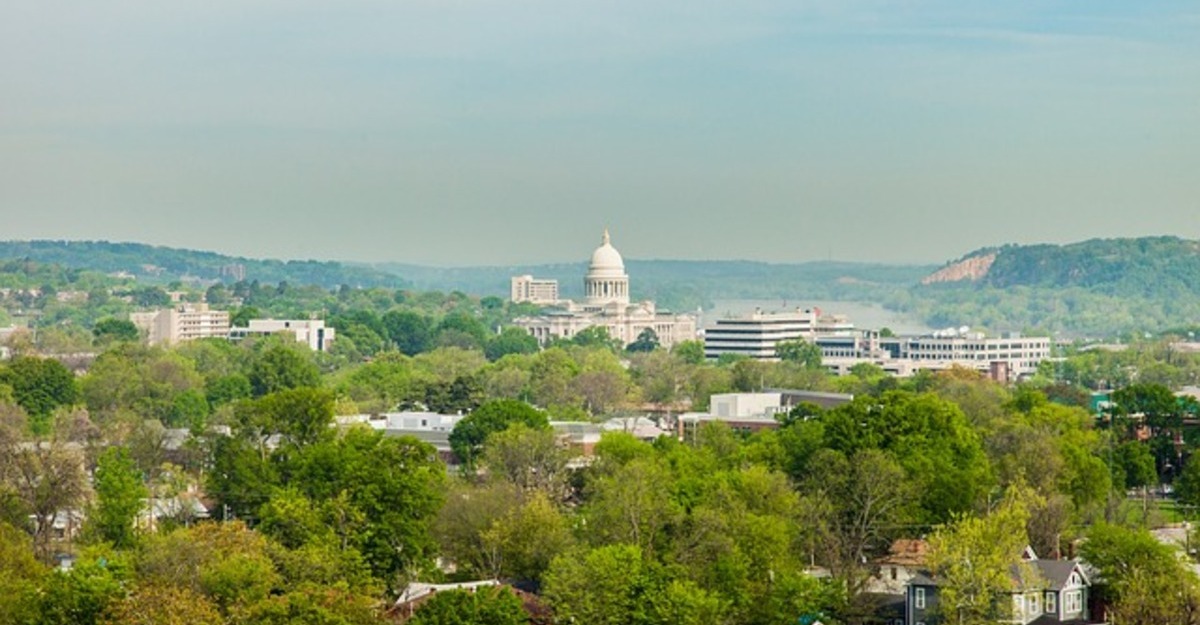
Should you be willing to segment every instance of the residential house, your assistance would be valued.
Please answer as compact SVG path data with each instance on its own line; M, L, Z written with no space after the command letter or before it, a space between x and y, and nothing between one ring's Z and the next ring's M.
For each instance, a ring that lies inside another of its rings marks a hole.
M1091 583L1080 562L1075 560L1042 560L1027 547L1020 563L1012 566L1013 589L1003 601L1011 604L1010 616L1001 622L1022 625L1103 625L1103 621L1090 619L1088 606ZM942 622L938 608L938 594L939 580L930 576L927 571L914 576L907 585L904 625L933 625Z

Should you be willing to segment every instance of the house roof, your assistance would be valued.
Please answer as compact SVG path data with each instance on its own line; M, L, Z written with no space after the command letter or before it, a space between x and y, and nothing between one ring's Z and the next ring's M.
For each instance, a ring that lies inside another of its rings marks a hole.
M1041 577L1040 589L1058 591L1065 587L1072 573L1078 571L1086 586L1091 584L1079 561L1069 560L1032 560L1027 562L1036 569L1037 574ZM909 580L909 585L920 586L940 586L939 580L931 576L928 571L919 571ZM1010 569L1013 581L1021 588L1030 589L1023 578L1021 564L1014 564ZM1035 580L1027 580L1031 583Z
M928 544L925 540L917 539L899 539L893 542L889 550L889 554L877 560L878 564L917 567L924 566L928 549Z
M1039 572L1047 583L1047 589L1056 591L1064 588L1073 572L1078 571L1085 584L1089 583L1087 577L1077 561L1069 560L1037 560L1032 563L1037 567Z
M502 584L499 580L491 579L459 583L439 584L432 584L415 582L408 585L397 600L395 605L401 605L411 602L440 591L455 590L468 590L473 591L482 587L498 586Z

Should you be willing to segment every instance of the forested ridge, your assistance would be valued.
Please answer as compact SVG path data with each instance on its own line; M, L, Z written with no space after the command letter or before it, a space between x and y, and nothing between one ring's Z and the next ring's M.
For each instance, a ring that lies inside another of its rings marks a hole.
M245 279L269 283L285 282L331 288L344 284L355 286L406 286L405 282L393 274L331 261L255 259L229 256L210 252L125 242L32 240L28 241L0 241L0 259L23 259L45 264L56 264L74 270L85 270L103 273L127 273L153 285L183 280L222 280L233 282L237 280L221 269L240 264L245 271Z
M887 306L913 313L935 327L965 325L999 331L1016 330L1057 333L1067 336L1109 337L1131 333L1156 332L1200 318L1200 242L1173 237L1148 237L1124 239L1097 239L1066 245L1014 245L978 250L946 265L951 266L973 258L994 254L994 261L983 278L921 285L909 291L889 295Z

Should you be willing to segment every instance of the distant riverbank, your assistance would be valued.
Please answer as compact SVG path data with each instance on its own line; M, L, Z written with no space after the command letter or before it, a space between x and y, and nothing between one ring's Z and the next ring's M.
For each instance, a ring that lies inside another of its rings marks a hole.
M886 326L898 334L926 334L934 329L907 314L886 309L876 304L846 301L800 300L715 300L713 308L703 310L701 323L705 327L711 326L717 319L748 314L757 309L767 312L793 311L797 308L805 309L818 308L824 313L845 315L858 329L879 329Z

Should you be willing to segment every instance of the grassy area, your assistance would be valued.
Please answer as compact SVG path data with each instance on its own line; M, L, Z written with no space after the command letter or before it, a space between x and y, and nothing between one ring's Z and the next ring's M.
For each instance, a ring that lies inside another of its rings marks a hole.
M1157 499L1152 502L1161 516L1163 522L1170 524L1181 523L1189 518L1195 516L1195 511L1190 508L1181 507L1175 500L1167 499Z

